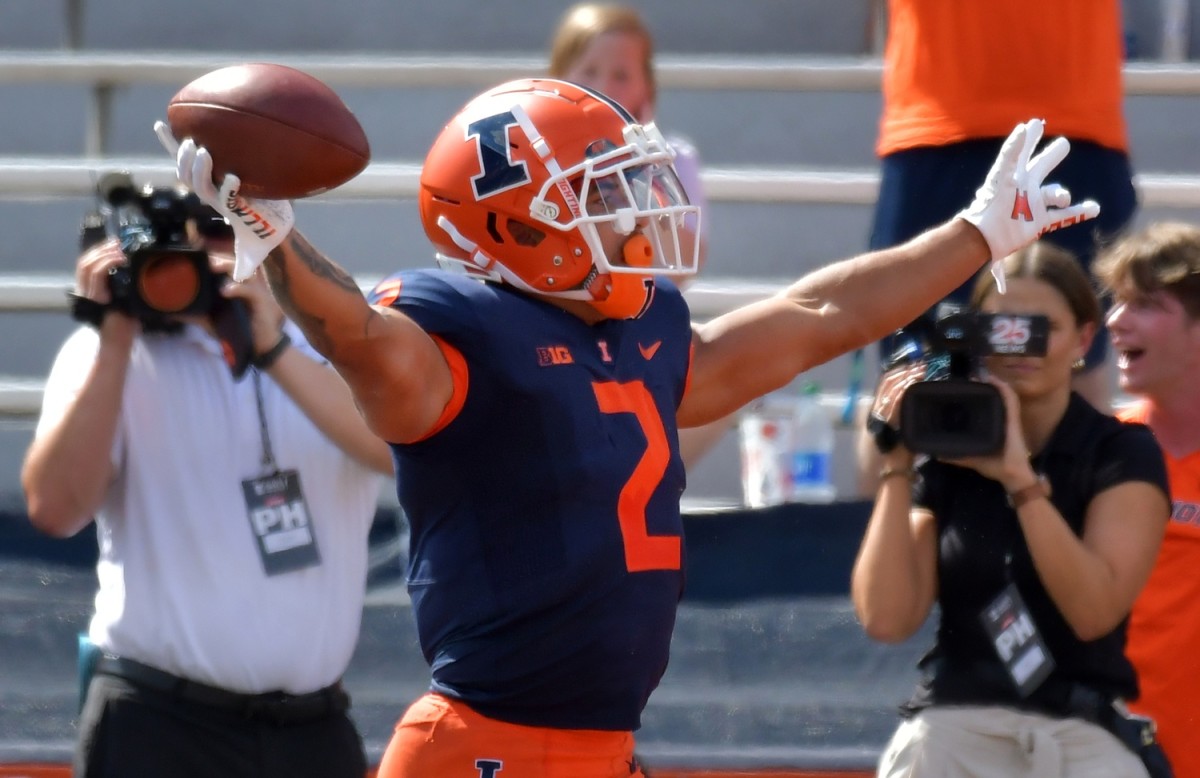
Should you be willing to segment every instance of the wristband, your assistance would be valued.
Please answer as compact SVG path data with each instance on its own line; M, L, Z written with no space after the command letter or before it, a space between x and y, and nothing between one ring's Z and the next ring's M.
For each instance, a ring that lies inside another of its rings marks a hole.
M899 468L889 467L885 467L879 472L878 477L880 483L889 478L903 476L911 483L915 478L916 473L912 467Z
M1050 494L1050 487L1045 475L1039 475L1037 481L1030 485L1009 493L1007 496L1009 505L1014 509L1018 509L1028 503L1038 499L1049 498Z
M110 309L109 305L99 303L89 298L72 293L68 293L71 317L75 320L89 325L96 328L100 327L106 315Z
M266 351L260 354L255 355L251 360L251 364L260 371L266 371L273 365L292 343L290 336L284 331L276 344Z
M889 424L883 419L873 413L868 418L866 425L867 431L871 434L878 451L882 454L886 454L894 450L901 441L899 430Z

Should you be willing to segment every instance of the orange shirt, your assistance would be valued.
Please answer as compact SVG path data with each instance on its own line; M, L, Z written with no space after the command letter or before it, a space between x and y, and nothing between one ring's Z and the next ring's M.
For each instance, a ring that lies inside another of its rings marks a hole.
M1018 122L1040 117L1047 120L1046 137L1061 135L1089 140L1124 152L1129 147L1122 105L1123 34L1119 0L1001 0L889 0L889 29L884 61L883 108L877 151L880 156L916 146L942 145L971 138L1006 136Z
M1136 601L1127 632L1127 655L1138 671L1141 697L1130 707L1157 720L1161 741L1172 763L1176 778L1200 778L1200 450L1177 459L1164 452L1173 504L1172 518L1149 581ZM1118 413L1126 421L1145 421L1146 406L1142 403Z

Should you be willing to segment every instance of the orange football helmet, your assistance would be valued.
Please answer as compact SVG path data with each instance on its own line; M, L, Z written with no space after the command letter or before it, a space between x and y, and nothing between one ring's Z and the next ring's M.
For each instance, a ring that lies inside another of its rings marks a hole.
M443 129L426 157L420 181L419 204L423 227L435 246L440 266L501 282L532 293L587 301L608 318L628 318L641 314L650 299L655 275L684 275L697 272L698 240L685 252L680 233L695 226L700 210L689 203L672 165L673 153L657 128L638 124L620 105L596 91L572 83L549 79L524 79L502 84L472 99Z

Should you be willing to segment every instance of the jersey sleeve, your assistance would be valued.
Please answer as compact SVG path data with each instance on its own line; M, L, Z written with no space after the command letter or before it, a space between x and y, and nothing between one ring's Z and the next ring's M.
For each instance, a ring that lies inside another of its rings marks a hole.
M1139 423L1124 422L1101 443L1095 474L1095 492L1129 481L1143 481L1158 487L1169 497L1169 491L1166 465L1161 449L1149 428Z

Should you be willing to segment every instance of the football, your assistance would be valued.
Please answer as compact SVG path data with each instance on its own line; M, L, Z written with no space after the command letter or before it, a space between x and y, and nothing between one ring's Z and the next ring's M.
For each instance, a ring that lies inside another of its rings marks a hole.
M214 180L219 183L227 173L237 174L243 195L269 199L295 199L316 195L341 185L363 171L370 159L369 141L356 117L328 85L301 70L272 63L248 63L218 69L189 82L172 97L167 107L167 122L177 141L190 137L210 152L214 162Z

